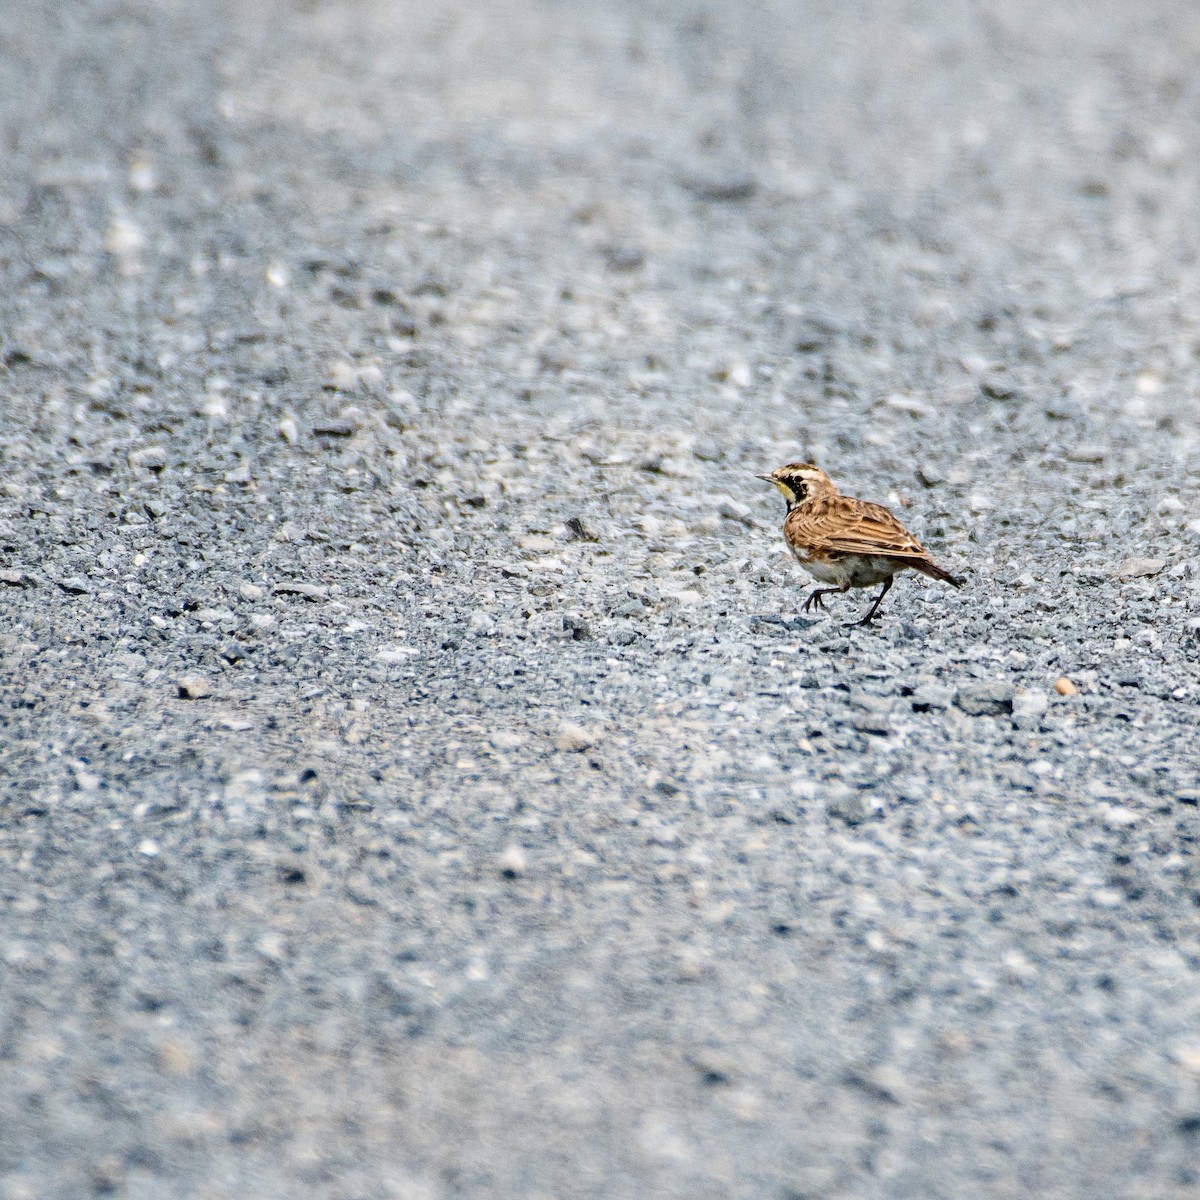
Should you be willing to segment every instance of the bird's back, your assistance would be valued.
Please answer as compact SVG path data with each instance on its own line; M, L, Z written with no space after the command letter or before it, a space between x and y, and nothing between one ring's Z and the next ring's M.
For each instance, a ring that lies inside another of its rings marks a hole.
M793 508L785 518L785 533L789 540L810 546L816 550L832 553L876 555L905 559L932 559L928 552L888 509L881 505L834 493L816 497Z

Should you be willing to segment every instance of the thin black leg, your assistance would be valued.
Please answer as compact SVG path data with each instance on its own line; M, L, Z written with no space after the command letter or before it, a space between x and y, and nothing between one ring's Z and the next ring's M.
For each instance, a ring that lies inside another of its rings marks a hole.
M874 600L866 615L858 621L845 623L844 627L864 626L870 623L874 618L884 597L891 588L893 580L890 578L885 581L881 590Z
M847 589L838 587L833 587L829 588L819 588L814 590L808 597L802 606L803 611L809 611L814 607L818 609L824 609L824 596L843 592Z

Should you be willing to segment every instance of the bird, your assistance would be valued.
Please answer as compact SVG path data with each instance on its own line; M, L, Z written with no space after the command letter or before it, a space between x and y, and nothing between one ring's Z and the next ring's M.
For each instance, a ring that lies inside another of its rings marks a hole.
M793 462L756 477L776 486L788 504L783 529L785 540L794 557L817 582L833 586L815 588L805 601L802 610L824 609L824 597L854 588L883 585L864 617L857 621L845 622L845 627L864 626L872 622L898 571L913 569L958 588L965 582L935 562L930 553L885 506L841 494L828 475L810 462Z

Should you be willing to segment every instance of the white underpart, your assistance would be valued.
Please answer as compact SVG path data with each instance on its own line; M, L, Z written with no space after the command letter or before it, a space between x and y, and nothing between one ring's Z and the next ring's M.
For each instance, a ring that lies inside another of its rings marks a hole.
M882 583L910 565L900 560L878 555L851 555L834 562L806 560L800 551L793 550L795 557L805 570L819 582L838 587L871 587Z

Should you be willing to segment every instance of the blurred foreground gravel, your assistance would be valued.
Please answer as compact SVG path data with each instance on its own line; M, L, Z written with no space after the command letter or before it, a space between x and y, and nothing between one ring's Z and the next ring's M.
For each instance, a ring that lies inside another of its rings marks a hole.
M1200 15L1190 3L794 3L360 0L192 5L165 0L30 1L0 15L0 656L0 1198L759 1197L793 1200L1067 1196L1169 1200L1200 1195L1200 224ZM810 455L850 493L887 502L968 586L960 593L903 576L873 629L842 630L870 601L858 592L812 622L798 613L810 581L782 555L780 499L752 474Z

